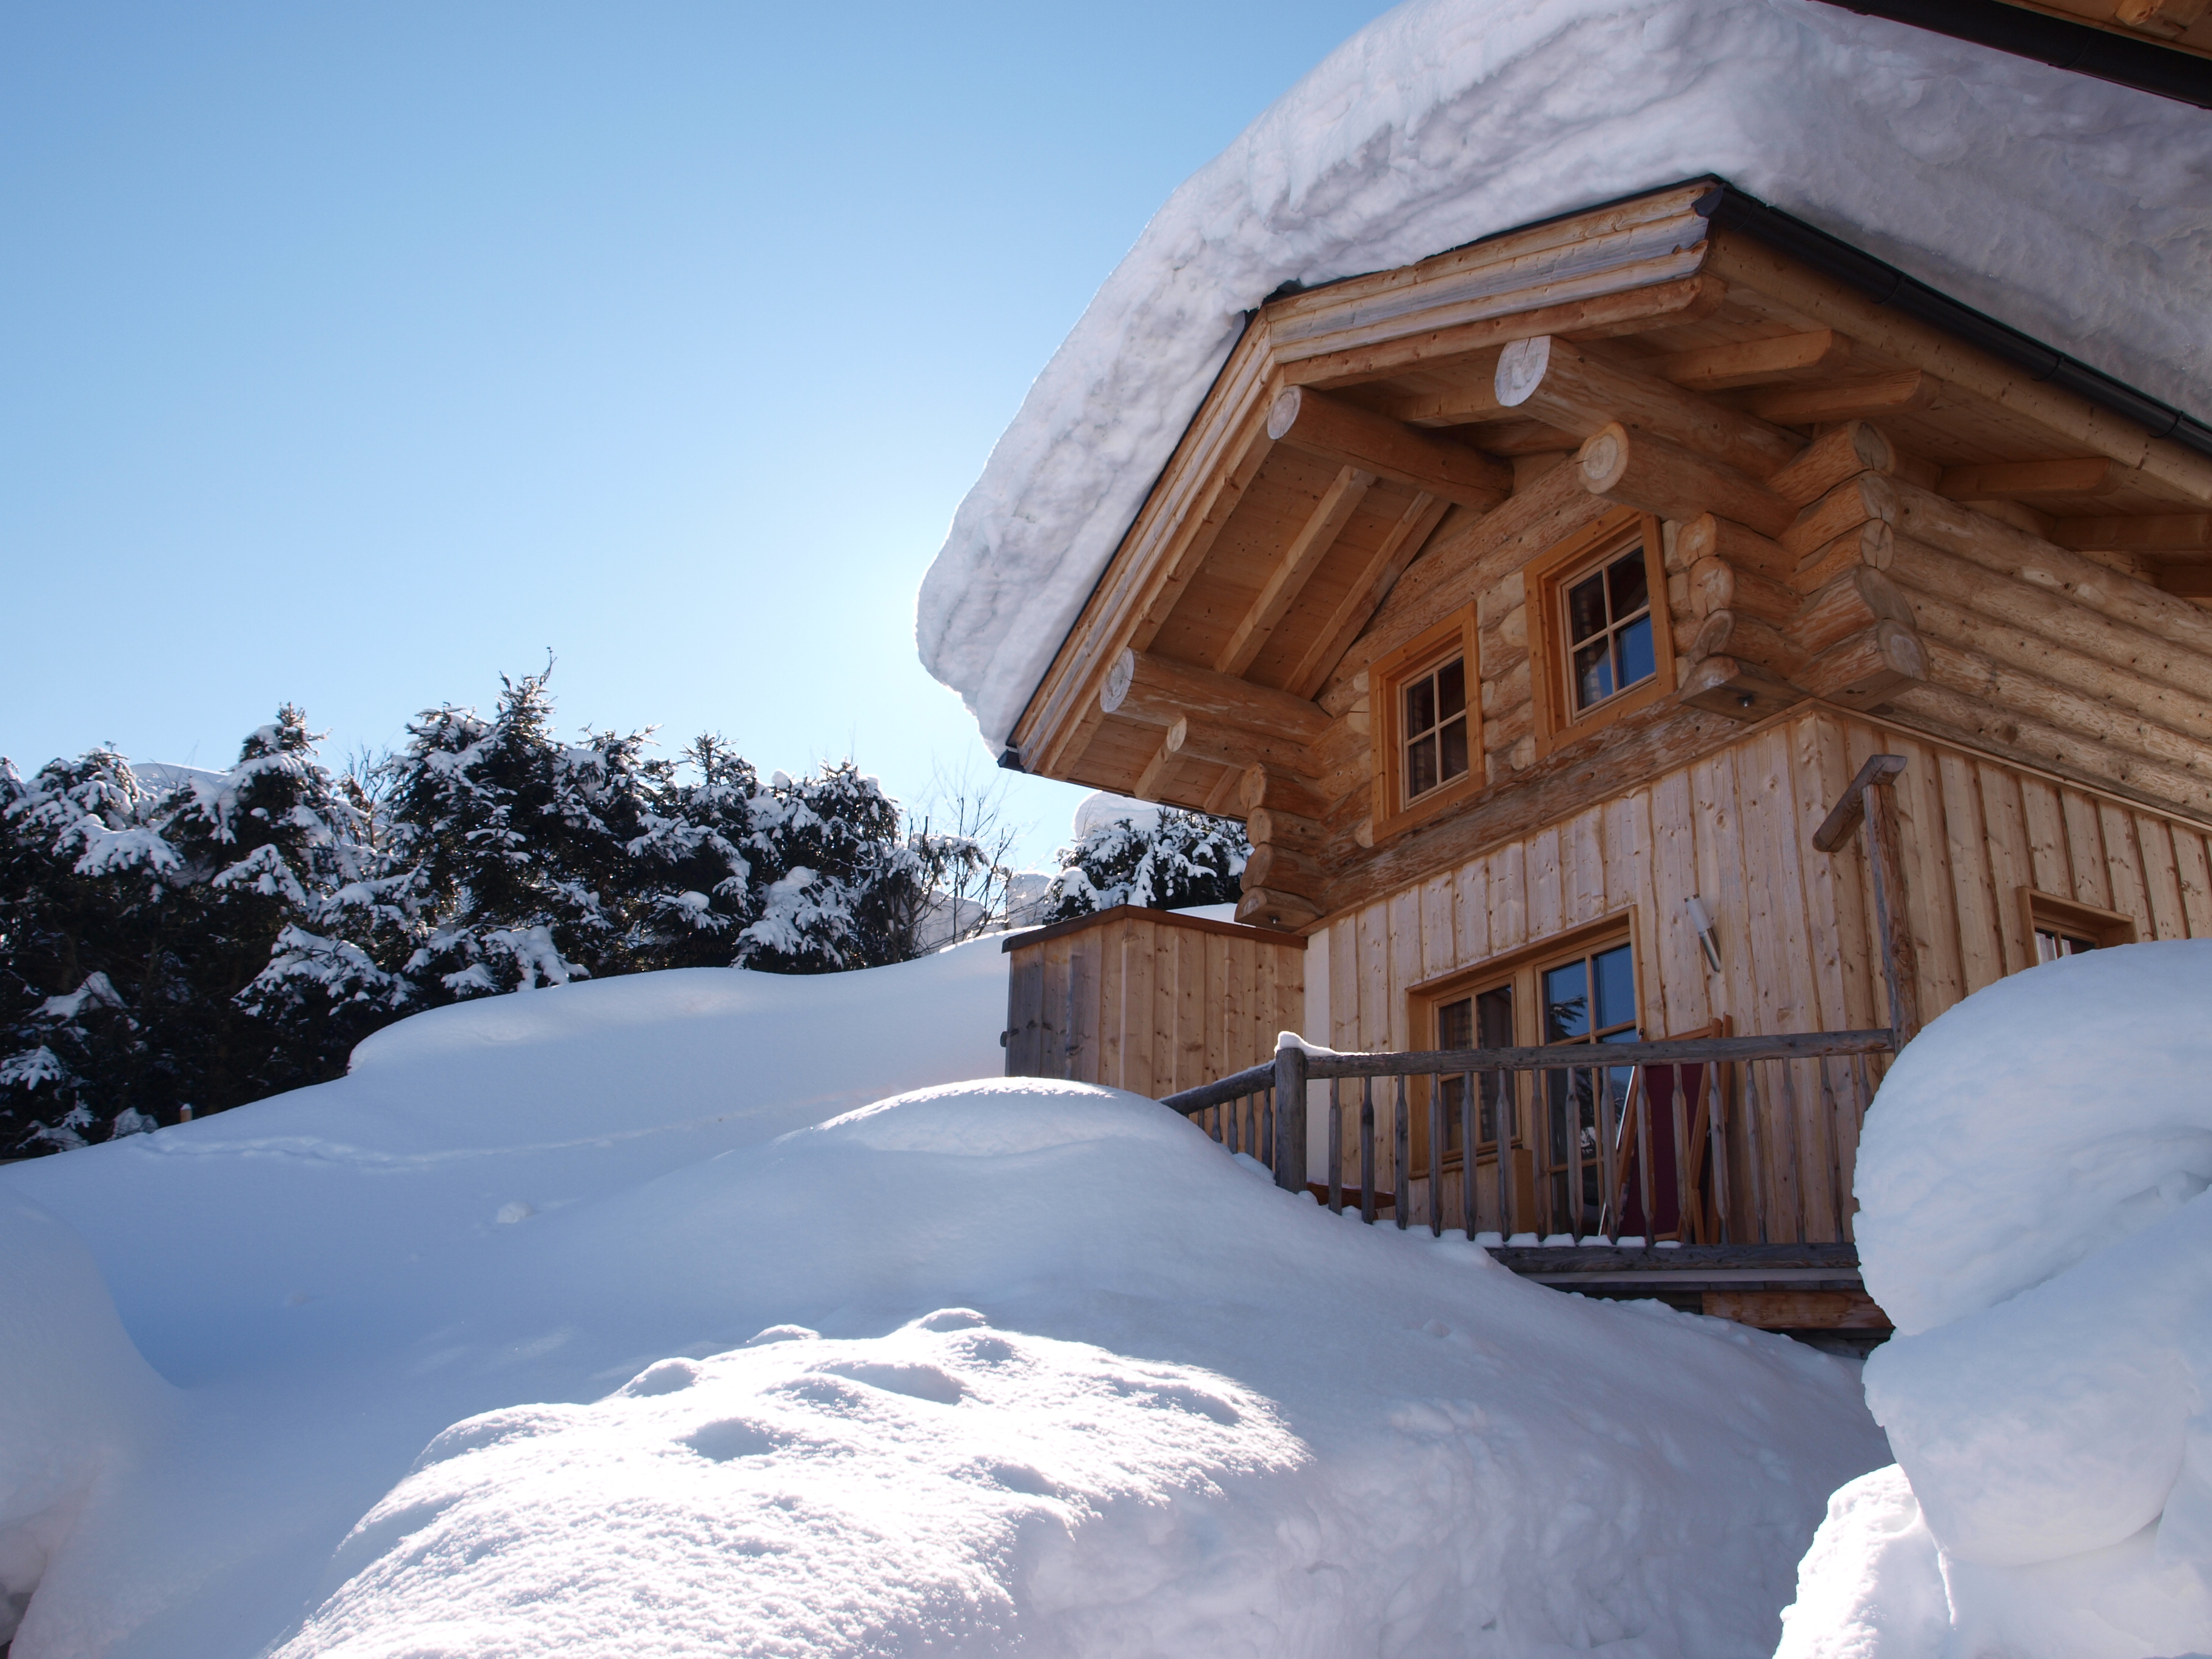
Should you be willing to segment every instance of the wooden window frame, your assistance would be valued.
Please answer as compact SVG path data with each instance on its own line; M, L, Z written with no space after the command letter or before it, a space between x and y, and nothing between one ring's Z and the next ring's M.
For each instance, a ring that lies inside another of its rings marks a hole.
M1658 702L1675 690L1674 662L1662 523L1656 516L1626 507L1607 514L1576 536L1550 549L1524 568L1524 589L1537 754L1540 758ZM1573 709L1566 677L1571 660L1564 603L1566 587L1640 537L1644 555L1653 629L1655 672L1650 679L1630 690L1615 694L1579 716Z
M1486 784L1476 607L1471 603L1371 665L1370 671L1370 707L1375 745L1372 817L1377 840L1431 819L1479 793ZM1442 785L1409 803L1404 800L1403 687L1449 660L1455 654L1464 659L1468 690L1468 769L1460 779Z
M2099 950L2136 942L2140 935L2137 921L2128 914L2090 906L2023 884L2017 890L2025 929L2026 957L2030 966L2041 965L2035 939L2039 931L2060 931L2092 939Z
M1516 1046L1543 1046L1540 1009L1541 973L1566 957L1591 956L1624 943L1630 947L1638 1030L1649 1030L1650 1011L1644 1002L1648 987L1638 912L1632 906L1588 923L1576 925L1480 962L1409 988L1407 996L1408 1030L1415 1050L1432 1045L1442 1006L1509 982L1514 987ZM1410 1127L1417 1143L1425 1137L1425 1110L1431 1079L1412 1078L1409 1097ZM1495 1158L1498 1149L1492 1141L1477 1148L1478 1163ZM1447 1170L1461 1165L1449 1151L1443 1163ZM1416 1164L1421 1167L1425 1152L1417 1146Z

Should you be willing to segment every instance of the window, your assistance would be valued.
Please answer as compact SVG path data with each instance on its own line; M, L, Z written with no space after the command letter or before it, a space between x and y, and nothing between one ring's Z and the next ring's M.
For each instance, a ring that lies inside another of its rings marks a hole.
M1480 787L1480 692L1474 606L1469 605L1376 663L1370 670L1370 708L1374 714L1376 790L1373 815L1376 833L1386 834L1433 816Z
M1603 702L1652 678L1656 673L1649 579L1641 542L1568 584L1564 595L1569 651L1570 698L1577 714L1590 710Z
M1626 509L1608 514L1583 535L1562 544L1531 564L1525 577L1540 756L1651 704L1672 689L1674 668L1659 521Z
M1404 735L1404 790L1408 803L1468 774L1469 761L1466 667L1464 657L1455 657L1402 686L1402 730Z
M1622 920L1615 919L1519 953L1517 957L1416 993L1416 1030L1441 1049L1547 1046L1576 1048L1641 1040L1633 948ZM1538 1085L1522 1084L1518 1101L1504 1101L1498 1073L1477 1077L1476 1158L1480 1164L1497 1160L1502 1117L1521 1216L1546 1218L1544 1231L1595 1231L1605 1201L1600 1188L1600 1115L1594 1080L1611 1096L1611 1122L1620 1125L1632 1083L1632 1067L1544 1072ZM1460 1107L1468 1085L1464 1077L1443 1078L1445 1168L1465 1165ZM1426 1114L1412 1115L1414 1169L1426 1169ZM1540 1103L1528 1093L1532 1085L1544 1090Z
M2126 914L2088 906L2023 886L2020 890L2033 966L2089 951L2135 942L2138 936L2136 921Z

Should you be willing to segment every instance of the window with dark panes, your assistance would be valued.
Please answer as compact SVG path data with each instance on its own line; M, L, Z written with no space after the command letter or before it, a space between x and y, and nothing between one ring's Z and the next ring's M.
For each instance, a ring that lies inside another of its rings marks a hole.
M1437 1048L1444 1049L1494 1048L1516 1046L1512 986L1508 982L1437 1006ZM1492 1145L1497 1138L1498 1075L1486 1073L1480 1079L1478 1139L1482 1146ZM1443 1079L1448 1155L1463 1151L1459 1108L1465 1093L1465 1078L1455 1076Z
M1657 668L1648 567L1640 541L1563 588L1567 633L1571 702L1577 714L1654 676Z
M1402 698L1405 798L1408 803L1468 774L1469 764L1467 678L1464 658L1455 658L1402 684Z
M1545 1045L1580 1046L1639 1041L1632 947L1623 944L1586 952L1545 969L1540 975ZM1554 1200L1563 1213L1573 1197L1565 1190L1569 1170L1578 1160L1583 1173L1581 1203L1583 1228L1595 1228L1604 1201L1598 1187L1600 1119L1593 1085L1600 1073L1595 1067L1547 1073L1545 1084L1553 1109L1549 1114L1553 1144L1547 1150L1554 1179L1560 1184ZM1620 1066L1602 1071L1616 1125L1621 1122L1633 1078L1632 1067ZM1576 1159L1570 1136L1580 1142Z
M2099 948L2098 940L2057 929L2038 927L2034 933L2039 963L2046 963Z

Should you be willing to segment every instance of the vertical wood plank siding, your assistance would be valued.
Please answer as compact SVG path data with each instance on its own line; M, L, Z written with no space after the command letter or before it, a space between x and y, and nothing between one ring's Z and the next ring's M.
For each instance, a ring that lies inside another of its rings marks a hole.
M1158 913L1109 915L1096 925L1036 941L1010 943L1007 1075L1066 1078L1161 1096L1229 1074L1270 1057L1279 1032L1304 1024L1304 941L1255 930L1204 930Z
M1811 833L1865 759L1885 751L1907 757L1896 799L1905 844L1908 912L1926 1018L2037 959L2019 893L2022 886L2133 917L2142 939L2212 937L2212 848L2203 827L1841 712L1822 708L1767 725L1726 749L1328 921L1330 1044L1346 1048L1432 1047L1437 1033L1412 1029L1413 988L1607 916L1633 915L1640 1015L1646 1036L1686 1035L1724 1017L1738 1035L1879 1027L1887 1017L1875 956L1871 893L1858 841L1831 858L1812 849ZM1796 1215L1810 1239L1849 1235L1849 1176L1858 1128L1853 1073L1839 1066L1792 1073L1780 1098L1761 1100L1757 1153L1775 1201ZM1694 892L1715 916L1723 969L1710 973L1684 908ZM1386 1133L1376 1180L1386 1192L1396 1184Z

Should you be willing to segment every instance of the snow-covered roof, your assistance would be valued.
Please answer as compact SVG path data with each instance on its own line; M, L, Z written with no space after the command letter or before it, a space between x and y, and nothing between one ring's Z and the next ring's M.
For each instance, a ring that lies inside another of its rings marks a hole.
M1803 0L1414 0L1381 18L1339 48L1169 198L1033 386L957 515L918 597L917 646L930 672L960 692L993 745L1002 744L1237 339L1244 313L1280 287L1394 268L1490 234L1702 174L1716 175L2146 392L2202 415L2212 400L2212 125L2195 109L1943 37Z

